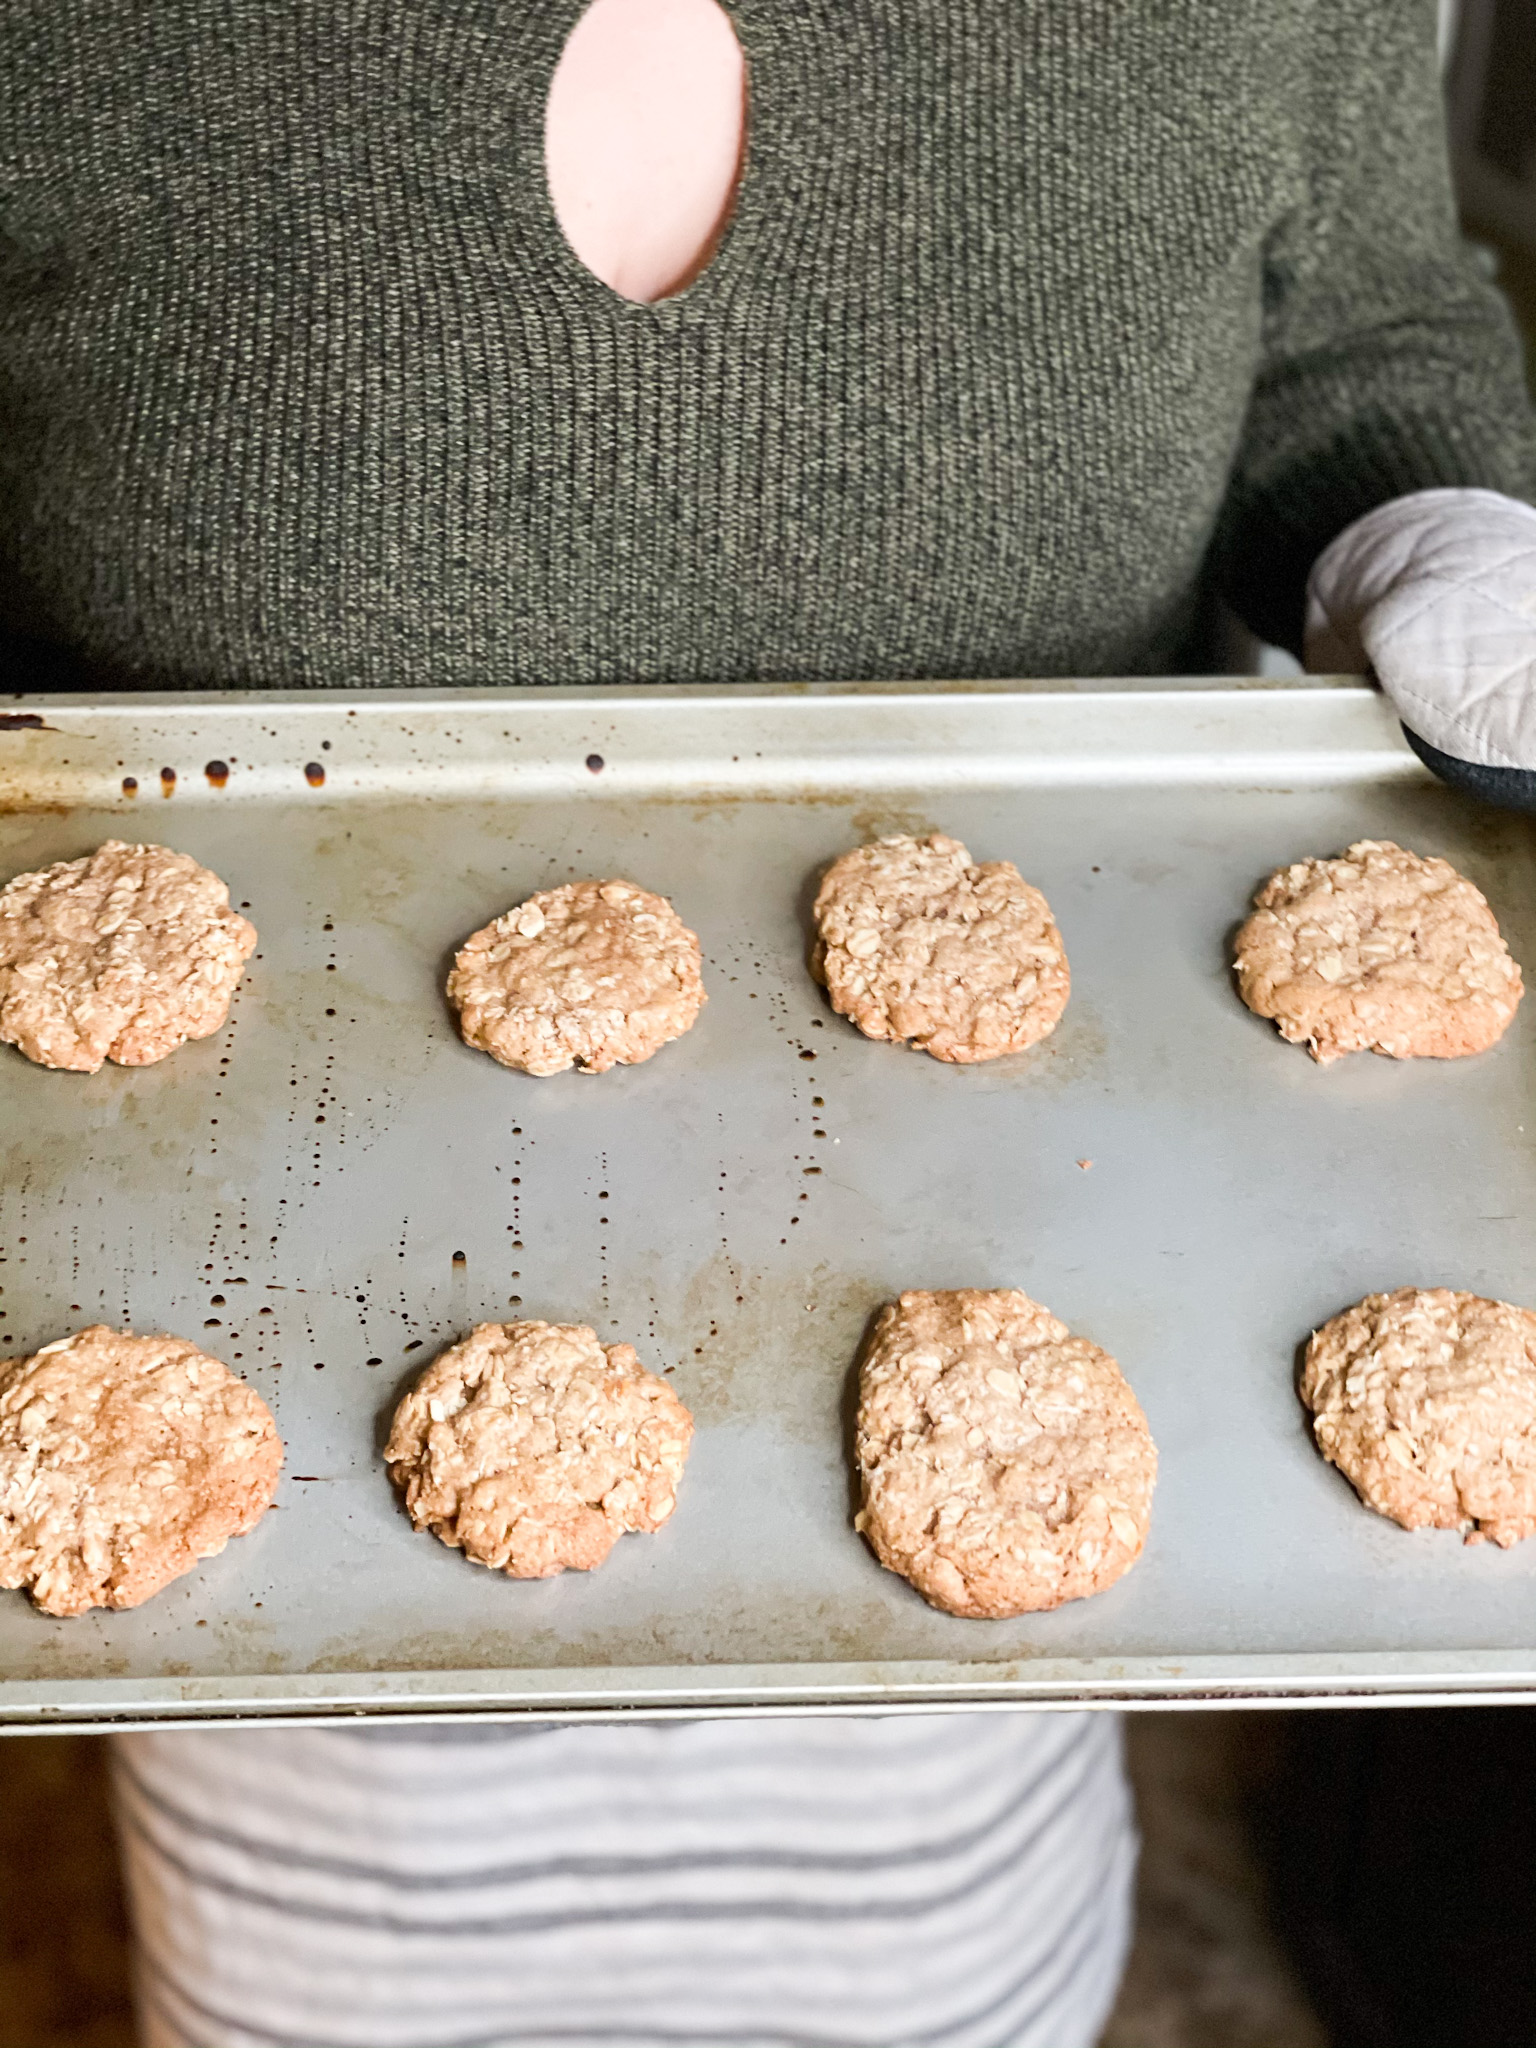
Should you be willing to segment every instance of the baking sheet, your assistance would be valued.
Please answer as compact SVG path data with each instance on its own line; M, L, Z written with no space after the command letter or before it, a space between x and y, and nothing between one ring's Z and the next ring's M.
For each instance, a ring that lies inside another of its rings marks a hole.
M0 1355L13 1356L94 1319L201 1339L262 1391L289 1446L277 1507L259 1528L137 1612L58 1622L0 1595L0 1717L9 1728L349 1712L560 1714L1521 1696L1536 1689L1536 1543L1503 1554L1373 1517L1311 1449L1293 1387L1297 1349L1313 1325L1370 1289L1440 1284L1536 1302L1534 1001L1489 1055L1441 1066L1359 1056L1322 1071L1236 1001L1228 947L1254 885L1280 861L1378 835L1447 856L1485 888L1517 957L1536 971L1536 841L1527 822L1471 806L1422 772L1375 693L1340 679L1320 684L1085 685L0 700L0 875L82 853L108 835L163 839L219 870L262 934L227 1030L152 1069L63 1076L0 1055ZM982 1624L940 1615L878 1566L850 1527L851 1366L868 1316L900 1287L1020 1286L1118 1357L1147 1411L1163 1460L1147 1554L1111 1592L1046 1615ZM587 1320L671 1377L700 1423L677 1515L657 1538L625 1538L599 1573L520 1585L475 1568L407 1524L378 1456L393 1402L434 1351L481 1317ZM807 905L818 868L868 835L933 826L962 835L978 858L1011 857L1049 896L1070 949L1074 996L1058 1032L1030 1053L966 1071L864 1040L830 1012L805 971ZM535 887L612 872L668 894L703 940L710 1002L694 1032L638 1069L533 1081L461 1046L440 990L463 935Z

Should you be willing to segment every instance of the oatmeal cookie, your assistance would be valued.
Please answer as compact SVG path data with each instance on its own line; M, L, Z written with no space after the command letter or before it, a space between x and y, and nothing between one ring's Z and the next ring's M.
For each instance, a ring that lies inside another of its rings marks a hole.
M870 1038L905 1041L945 1062L976 1063L1021 1050L1043 1039L1056 1025L1068 1001L1070 977L1064 946L1046 900L1009 862L973 864L966 846L954 839L935 833L923 839L895 835L855 849L831 863L813 906L817 935L811 970L826 986L833 1006Z
M262 1399L220 1362L173 1335L142 1336L97 1325L0 1368L0 1587L30 1586L35 1603L51 1616L75 1616L97 1606L133 1608L256 1525L273 1498L284 1453L272 1416Z
M1146 1539L1157 1459L1146 1420L1116 1362L1018 1290L902 1293L876 1320L861 1363L856 1453L862 1477L862 1507L856 1521L885 1567L906 1577L929 1602L962 1617L996 1618L1049 1608L1106 1589L1136 1560Z
M623 880L581 881L535 894L468 938L457 956L446 987L466 1043L488 1052L502 1064L539 1077L575 1067L590 1074L644 1061L692 1026L705 1002L699 940L680 920L669 901Z
M89 856L16 877L0 891L0 1038L43 1067L95 1073L107 1060L135 1067L159 1061L189 1040L207 1037L224 1025L235 986L258 938L254 927L230 907L227 884L190 857L159 846L108 841Z
M1235 965L1242 999L1257 1014L1274 1019L1286 1040L1306 1044L1319 1064L1362 1049L1397 1057L1451 1058L1480 1052L1499 1040L1523 996L1521 970L1509 954L1482 892L1441 858L1421 858L1391 842L1364 840L1335 859L1303 859L1275 872L1255 897L1255 909L1237 936Z
M621 1533L658 1530L672 1514L693 1430L692 1417L664 1380L643 1370L630 1345L602 1346L591 1327L529 1322L483 1324L433 1360L396 1412L385 1457L414 1522L473 1560L518 1578L540 1578L601 1565Z
M1486 1538L1505 1548L1536 1532L1536 1314L1527 1309L1449 1289L1404 1289L1368 1296L1315 1331L1306 1348L1301 1387L1319 1450L1339 1468L1368 1506L1410 1530L1425 1527L1461 1529L1472 1543Z

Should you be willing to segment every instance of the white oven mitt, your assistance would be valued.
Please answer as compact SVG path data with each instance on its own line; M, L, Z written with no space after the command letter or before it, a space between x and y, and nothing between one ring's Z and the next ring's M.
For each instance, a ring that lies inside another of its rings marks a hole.
M1320 556L1309 579L1305 645L1306 668L1313 673L1374 673L1406 728L1440 754L1481 769L1536 771L1536 507L1484 489L1442 488L1423 491L1386 503L1349 526ZM1504 777L1483 777L1488 785L1503 786Z

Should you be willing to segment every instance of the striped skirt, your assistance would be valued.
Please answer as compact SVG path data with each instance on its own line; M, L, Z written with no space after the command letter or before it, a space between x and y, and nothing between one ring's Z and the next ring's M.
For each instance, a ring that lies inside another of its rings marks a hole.
M484 1725L139 1733L114 1738L117 1803L136 1936L143 2035L147 2048L398 2048L681 2048L1091 2048L1113 1998L1129 1932L1134 1836L1115 1720L1102 1714L1004 1714L582 1725Z

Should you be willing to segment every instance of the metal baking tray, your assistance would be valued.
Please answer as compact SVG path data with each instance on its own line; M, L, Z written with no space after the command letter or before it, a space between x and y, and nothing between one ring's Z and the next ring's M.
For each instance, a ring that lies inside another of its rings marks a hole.
M0 699L0 875L79 854L109 835L162 839L219 870L262 934L227 1030L153 1068L66 1076L0 1053L0 1351L13 1356L93 1319L201 1338L270 1400L289 1449L277 1505L258 1530L136 1612L59 1622L0 1595L0 1717L10 1728L372 1713L592 1715L970 1706L1503 1698L1536 1693L1536 1542L1505 1553L1378 1520L1311 1448L1294 1388L1297 1347L1316 1323L1370 1289L1439 1283L1536 1302L1536 999L1487 1056L1443 1065L1359 1056L1323 1071L1237 1002L1229 942L1256 883L1281 861L1379 835L1452 859L1489 894L1516 955L1536 970L1533 828L1460 799L1422 772L1377 694L1337 678L1289 685L1229 682ZM1118 1357L1151 1419L1162 1463L1147 1554L1111 1592L1049 1614L986 1624L943 1616L879 1567L850 1527L850 1369L870 1313L902 1286L1019 1285ZM378 1455L393 1403L434 1350L482 1317L585 1319L671 1376L700 1423L678 1513L659 1537L625 1539L599 1573L523 1585L475 1568L407 1523ZM932 826L1016 863L1053 903L1071 955L1073 1000L1054 1037L1030 1053L966 1071L863 1039L829 1011L804 966L812 880L830 856L876 833ZM536 886L613 872L668 894L704 941L710 1002L694 1032L637 1069L533 1081L461 1046L440 991L462 936Z

